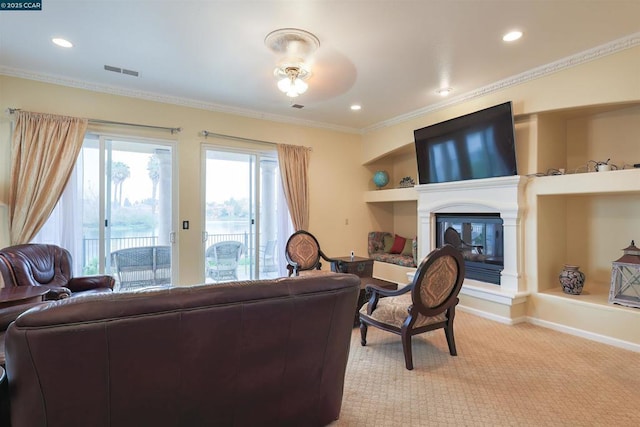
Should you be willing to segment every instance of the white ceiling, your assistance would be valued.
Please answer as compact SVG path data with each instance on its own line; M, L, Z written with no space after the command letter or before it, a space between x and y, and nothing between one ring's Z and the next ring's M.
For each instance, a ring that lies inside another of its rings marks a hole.
M638 44L640 25L640 0L495 0L351 1L307 0L285 1L260 0L176 1L163 0L131 1L105 0L65 1L42 0L42 11L0 11L0 73L210 109L349 130L363 130L443 103L435 91L442 86L454 87L453 99L479 91L494 83L602 46ZM273 73L278 58L264 45L264 38L270 31L287 27L303 29L317 35L321 45L312 58L312 74L307 92L294 100L305 108L293 109L288 97L278 91ZM510 45L501 41L502 34L516 28L524 32L524 38ZM103 70L104 64L139 71L139 78ZM76 46L66 50L50 43L56 35L70 40ZM352 112L348 107L354 103L362 104L362 111Z

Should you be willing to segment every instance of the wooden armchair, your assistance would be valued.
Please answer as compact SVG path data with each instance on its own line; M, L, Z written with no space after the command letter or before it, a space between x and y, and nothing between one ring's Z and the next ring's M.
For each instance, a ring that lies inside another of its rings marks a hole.
M368 325L373 326L401 336L406 368L412 370L413 366L411 340L412 336L443 327L451 356L457 355L454 337L453 325L455 314L455 306L459 303L458 295L464 279L465 269L461 253L450 245L446 245L431 252L422 262L417 270L412 283L396 291L381 288L374 285L367 285L365 289L372 293L369 302L362 307L359 313L360 319L361 345L365 346Z
M316 238L310 233L304 230L300 230L291 235L287 242L285 250L285 254L288 265L289 276L297 276L305 272L311 272L315 270L321 270L321 258L329 262L335 261L326 256L322 251Z

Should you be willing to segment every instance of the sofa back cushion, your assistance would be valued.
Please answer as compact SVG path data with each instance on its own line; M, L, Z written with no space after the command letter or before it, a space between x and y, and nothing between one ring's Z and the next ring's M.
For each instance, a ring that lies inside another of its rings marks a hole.
M6 335L7 374L12 391L11 404L13 426L95 426L302 425L326 425L339 416L354 311L359 289L359 279L354 275L333 274L327 275L133 292L94 295L56 302L29 310L12 323Z

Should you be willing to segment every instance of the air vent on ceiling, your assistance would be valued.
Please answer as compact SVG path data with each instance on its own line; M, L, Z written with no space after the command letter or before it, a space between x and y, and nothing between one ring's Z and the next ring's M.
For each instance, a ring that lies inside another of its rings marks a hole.
M291 107L294 108L300 109L304 108L304 106L299 104L292 104Z
M124 74L137 77L139 76L139 72L132 70L125 69L108 65L104 65L104 69L108 71Z

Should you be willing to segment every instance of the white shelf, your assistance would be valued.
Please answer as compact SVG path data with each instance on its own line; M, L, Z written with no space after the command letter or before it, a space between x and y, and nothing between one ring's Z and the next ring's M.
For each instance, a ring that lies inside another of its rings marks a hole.
M534 186L536 195L574 195L629 193L640 193L640 168L603 172L594 172L538 177L532 178L529 185Z
M412 187L408 188L404 188L388 189L368 191L364 193L364 201L368 203L386 202L409 201L417 201L418 196L415 188Z

